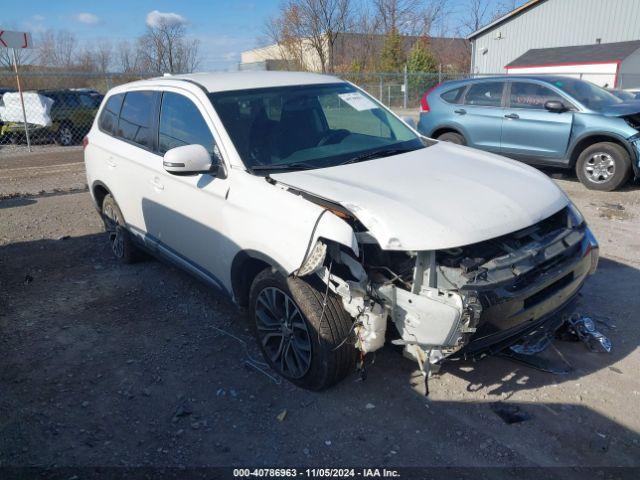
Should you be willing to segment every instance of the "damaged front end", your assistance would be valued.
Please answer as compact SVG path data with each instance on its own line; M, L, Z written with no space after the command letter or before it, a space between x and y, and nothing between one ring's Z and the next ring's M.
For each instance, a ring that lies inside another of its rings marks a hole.
M551 216L529 227L500 237L466 246L430 251L398 251L384 250L362 224L345 209L330 209L353 226L359 246L358 257L340 245L321 239L313 246L297 275L317 274L341 299L345 310L353 317L357 348L364 354L380 349L387 339L404 348L405 355L417 361L426 377L432 367L448 357L457 356L476 358L505 348L542 325L554 330L560 325L557 313L572 300L589 274L595 271L598 259L598 244L578 210L571 204Z

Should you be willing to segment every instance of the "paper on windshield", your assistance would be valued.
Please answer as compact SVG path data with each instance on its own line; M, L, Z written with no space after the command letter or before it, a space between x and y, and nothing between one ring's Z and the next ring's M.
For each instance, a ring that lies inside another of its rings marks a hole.
M369 110L373 109L378 108L376 104L358 92L353 92L351 93L346 93L338 95L341 99L355 109L359 111Z

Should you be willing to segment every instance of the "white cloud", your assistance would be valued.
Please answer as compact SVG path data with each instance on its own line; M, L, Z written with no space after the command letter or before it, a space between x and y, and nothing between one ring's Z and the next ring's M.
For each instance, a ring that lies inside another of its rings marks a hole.
M74 20L81 23L88 25L93 25L97 24L100 20L98 16L94 14L85 12L81 12L73 16Z
M146 20L146 24L150 27L157 27L162 24L169 25L179 25L187 23L187 19L181 15L176 13L168 12L161 12L157 10L153 10L147 14Z

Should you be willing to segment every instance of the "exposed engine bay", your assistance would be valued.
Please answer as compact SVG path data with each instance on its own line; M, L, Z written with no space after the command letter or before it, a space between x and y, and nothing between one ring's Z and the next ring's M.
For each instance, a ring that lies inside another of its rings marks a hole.
M571 204L545 219L527 228L493 239L469 245L433 251L399 251L383 250L362 224L349 211L324 204L329 210L351 224L358 240L359 252L357 256L343 246L320 238L310 250L297 275L318 275L331 290L341 297L344 308L354 319L355 346L364 354L378 350L388 340L403 347L405 355L417 361L425 377L445 358L453 356L481 356L493 348L503 348L542 324L575 296L587 275L596 269L598 258L598 245L578 210Z

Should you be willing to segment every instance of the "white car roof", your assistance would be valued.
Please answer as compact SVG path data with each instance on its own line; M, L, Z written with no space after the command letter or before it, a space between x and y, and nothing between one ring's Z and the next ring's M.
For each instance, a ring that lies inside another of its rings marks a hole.
M185 80L195 82L210 92L217 92L271 87L334 83L343 81L335 76L301 72L277 71L240 71L236 72L197 73L174 75L167 75L158 78L133 82L127 85L137 87L146 84L170 84L177 80Z

